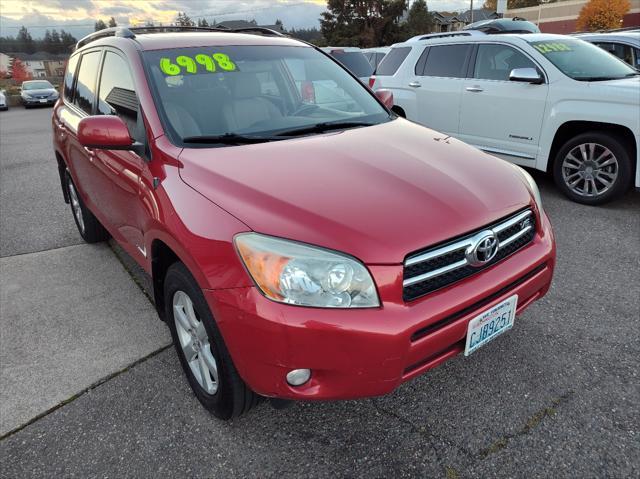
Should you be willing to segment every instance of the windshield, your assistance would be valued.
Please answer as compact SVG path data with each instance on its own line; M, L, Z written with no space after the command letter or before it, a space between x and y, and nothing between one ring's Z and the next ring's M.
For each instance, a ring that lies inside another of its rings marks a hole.
M365 55L360 52L350 52L334 51L330 54L347 68L356 76L361 78L370 76L374 73L374 68Z
M23 83L22 88L24 90L50 89L54 88L52 84L50 82L46 81L35 81L31 82L27 82Z
M345 125L344 128L387 122L391 117L365 87L323 54L309 47L255 46L217 46L148 51L143 55L155 92L155 100L168 125L171 136L181 143L206 143L211 137L210 144L239 143L241 135L250 140L271 139L277 135L280 140L292 133L312 134L327 131L336 125Z
M614 56L596 46L584 41L575 39L563 39L556 41L544 41L530 42L530 44L566 75L576 80L583 81L601 81L626 78L638 74L635 70Z

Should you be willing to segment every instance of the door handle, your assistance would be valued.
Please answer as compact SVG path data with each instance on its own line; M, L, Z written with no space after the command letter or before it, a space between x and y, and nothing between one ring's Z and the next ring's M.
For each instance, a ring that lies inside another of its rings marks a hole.
M481 92L484 90L480 87L476 86L469 86L471 87L466 87L466 91L473 92Z
M421 83L418 81L413 81L409 83L408 86L413 88L417 88L421 87Z
M88 156L89 161L92 162L94 161L96 153L95 152L92 148L84 147L83 147Z

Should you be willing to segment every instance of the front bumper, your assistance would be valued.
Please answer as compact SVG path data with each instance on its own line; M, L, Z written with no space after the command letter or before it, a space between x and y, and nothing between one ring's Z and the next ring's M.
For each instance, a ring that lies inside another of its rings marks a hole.
M543 214L534 241L515 254L487 269L455 284L408 303L402 300L402 265L369 266L378 286L382 307L373 309L335 310L307 308L281 304L268 300L254 287L204 291L238 372L250 388L261 395L290 399L352 399L389 393L402 383L419 375L463 351L468 322L478 314L514 294L518 295L518 313L547 292L551 284L555 261L555 242L548 218ZM285 379L286 372L300 368L312 369L311 380L299 387L289 386Z
M47 98L43 99L29 98L22 97L22 102L24 106L36 106L40 105L45 106L45 105L49 106L54 104L57 100L57 98Z

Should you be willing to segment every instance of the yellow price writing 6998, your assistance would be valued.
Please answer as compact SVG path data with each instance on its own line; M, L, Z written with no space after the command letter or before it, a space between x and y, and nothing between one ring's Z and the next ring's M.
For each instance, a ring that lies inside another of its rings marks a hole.
M216 72L217 67L224 71L232 71L236 70L236 66L229 56L223 53L215 53L211 55L200 53L193 58L189 56L183 55L176 57L174 61L166 57L161 58L159 65L161 71L165 74L171 76L175 76L185 73L193 74L203 70L206 72Z

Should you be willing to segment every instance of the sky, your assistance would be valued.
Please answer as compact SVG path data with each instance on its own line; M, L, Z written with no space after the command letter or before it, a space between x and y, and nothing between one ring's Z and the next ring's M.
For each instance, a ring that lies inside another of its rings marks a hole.
M113 15L119 25L132 25L143 24L148 20L167 24L172 22L178 12L185 11L192 19L205 18L208 22L240 19L249 20L255 19L259 24L274 24L276 19L282 20L285 28L307 28L319 26L319 15L326 7L326 0L128 0L0 0L0 36L15 36L21 24L26 26L34 38L42 37L46 28L64 29L79 38L93 31L93 22L99 18L106 20ZM426 0L430 10L456 11L468 9L470 0ZM478 8L483 0L475 0L475 4Z

